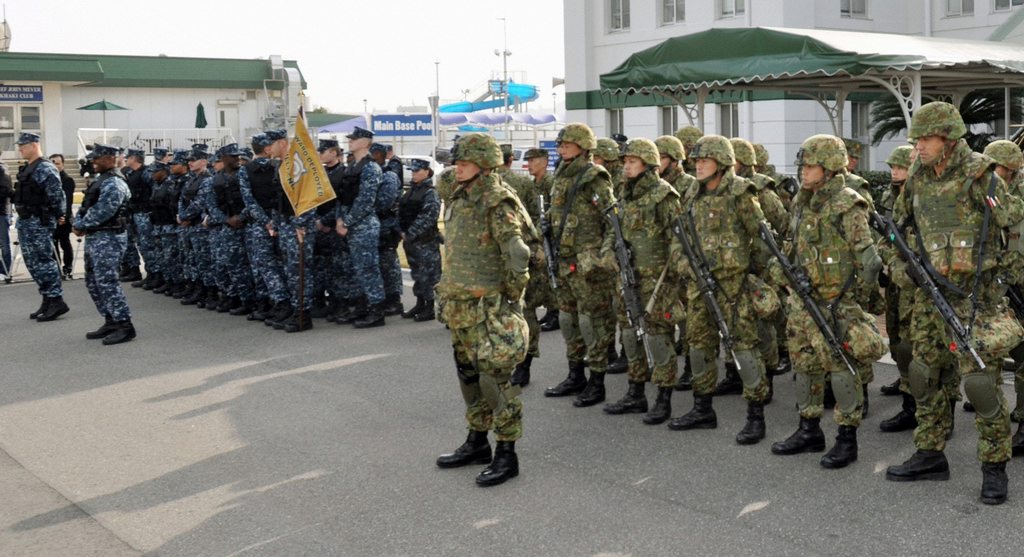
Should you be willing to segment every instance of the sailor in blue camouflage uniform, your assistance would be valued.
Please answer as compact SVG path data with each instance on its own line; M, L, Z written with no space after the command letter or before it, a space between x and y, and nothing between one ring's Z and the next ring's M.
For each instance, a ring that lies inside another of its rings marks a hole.
M85 236L85 281L88 292L100 314L104 316L106 322L98 329L85 335L90 339L102 339L105 346L131 341L136 335L126 298L118 279L118 268L127 244L128 203L131 195L129 188L115 165L118 148L107 145L97 144L89 156L97 176L87 190L80 209L73 224L73 233L80 237Z
M237 316L250 314L254 309L254 294L250 267L246 254L244 237L245 233L244 202L241 195L238 175L242 151L235 142L222 147L218 152L223 168L214 177L209 190L201 190L200 195L204 195L203 204L208 212L204 223L209 229L215 276L220 278L224 297L217 308L218 312Z
M150 199L151 211L150 215L155 241L155 248L159 254L159 259L165 284L153 290L157 293L164 293L171 296L183 297L188 285L183 276L179 253L178 226L176 220L178 198L188 175L187 156L189 151L179 148L174 153L166 172L158 171L153 174L155 184Z
M339 261L334 254L339 248L341 239L334 230L334 216L336 212L336 199L317 206L315 210L317 216L312 275L314 282L314 298L311 313L314 318L332 317L337 307L337 294L334 288L336 272L335 265ZM318 152L328 178L332 185L339 182L344 166L341 162L342 158L342 151L336 139L320 139L318 147Z
M140 266L142 262L138 244L138 238L130 213L127 232L128 236L127 248L123 255L119 272L119 279L123 282L133 282L142 280ZM123 161L123 166L120 166L120 172L128 185L130 191L137 191L140 186L144 169L145 153L140 149L128 148L124 154Z
M166 178L172 157L168 149L163 147L154 147L153 152L153 162L144 168L142 175L147 190L145 194L146 213L150 222L140 226L148 231L145 247L140 243L140 248L146 268L147 275L145 280L133 282L132 287L141 287L148 290L158 290L163 293L170 287L162 267L164 263L162 255L163 251L160 234L153 222L151 201L153 189ZM163 175L159 180L155 179L156 174L163 170ZM133 214L133 223L138 231L140 225L135 220ZM132 203L138 202L133 193Z
M212 175L208 169L208 146L204 144L194 144L188 158L191 177L180 193L178 207L178 222L185 231L183 252L186 276L198 285L193 294L181 300L183 305L195 305L203 309L216 298L217 292L214 278L211 271L212 264L209 248L209 230L201 225L204 213L199 196L199 192L205 182L212 182Z
M383 180L377 194L375 208L380 225L378 248L378 259L384 293L384 315L400 315L404 310L401 299L402 289L402 272L397 252L397 248L401 238L401 231L398 218L397 203L402 192L401 173L395 170L395 165L401 170L401 162L395 157L389 160L397 162L393 164L385 158L390 151L390 146L374 143L370 146L370 155L382 168Z
M152 175L151 166L145 166L145 155L143 150L129 149L128 154L128 167L132 169L131 175L125 178L130 192L128 234L137 248L136 258L140 255L146 270L146 277L144 281L141 277L132 283L133 287L144 287L148 290L163 285L160 270L159 263L154 256L153 238L149 204L152 190Z
M43 298L40 308L30 314L30 318L39 321L51 321L70 310L62 298L62 291L60 270L53 255L52 238L58 224L63 224L67 201L61 183L59 172L51 162L43 158L38 134L20 133L17 143L19 155L29 162L17 172L13 202L18 214L16 227L24 261Z
M369 149L374 133L357 126L347 137L356 162L347 167L342 178L342 195L338 202L336 221L336 232L345 239L351 264L347 271L358 285L361 297L356 306L343 320L340 316L335 322L351 322L356 329L385 325L383 280L380 273L378 248L380 225L375 208L378 191L383 180L381 167L369 156Z
M253 275L256 280L257 297L266 300L248 317L252 320L261 320L269 326L276 322L283 322L290 317L293 309L281 261L277 254L277 239L271 235L267 226L278 207L281 184L277 176L278 162L268 156L267 149L276 142L283 142L287 150L287 131L282 129L271 129L252 137L251 145L254 151L254 159L239 170L239 187L244 204L247 224L245 237L248 256Z
M417 301L413 307L401 314L402 318L412 318L418 322L429 321L435 319L434 306L434 289L440 279L441 270L440 243L440 235L437 224L441 203L433 182L433 171L426 160L414 159L410 161L412 185L399 201L398 213L401 230L402 246L407 259L414 284L413 291Z

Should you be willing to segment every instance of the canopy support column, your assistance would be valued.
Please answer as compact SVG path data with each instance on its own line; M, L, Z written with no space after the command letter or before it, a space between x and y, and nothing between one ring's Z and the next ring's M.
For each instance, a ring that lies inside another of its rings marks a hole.
M864 75L860 77L869 80L882 86L895 97L903 113L908 131L910 128L912 112L921 105L921 77L919 72L914 72L907 74L894 74L886 80L874 76Z
M682 107L690 125L695 126L704 132L704 111L706 99L709 91L707 87L699 87L693 92L696 98L696 102L692 104L686 102L684 94L680 92L674 92L668 95L675 100L678 105Z
M825 111L830 120L834 135L841 138L843 135L844 113L846 99L849 93L847 90L836 90L833 96L823 92L812 92L794 91L794 94L805 96L818 103Z

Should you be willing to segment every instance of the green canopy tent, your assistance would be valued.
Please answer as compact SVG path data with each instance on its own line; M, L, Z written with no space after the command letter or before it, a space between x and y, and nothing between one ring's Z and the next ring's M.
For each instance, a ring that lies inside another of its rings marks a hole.
M105 116L107 110L128 110L128 109L119 105L110 102L103 98L103 100L79 107L75 110L97 110L102 111L103 115L102 123L103 128L107 128Z
M743 92L751 100L766 92L783 93L785 98L812 98L828 112L836 135L842 135L843 105L851 93L892 94L898 99L909 127L910 113L926 99L943 99L958 104L963 95L972 90L1024 87L1024 48L1017 44L901 35L827 30L760 28L718 28L666 40L655 46L635 53L615 69L600 76L600 93L607 103L630 95L663 95L683 106L690 123L703 128L703 107L710 93Z

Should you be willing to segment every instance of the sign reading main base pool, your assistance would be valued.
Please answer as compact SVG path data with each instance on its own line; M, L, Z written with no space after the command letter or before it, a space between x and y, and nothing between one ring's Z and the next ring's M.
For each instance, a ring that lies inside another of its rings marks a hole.
M20 86L12 85L0 85L0 102L43 102L43 90L42 86L34 86L24 85Z
M432 118L430 114L373 114L371 120L371 130L375 135L384 136L431 136L433 131Z
M548 150L548 168L554 170L558 161L558 155L556 151L557 143L553 140L541 140L539 143L539 147Z

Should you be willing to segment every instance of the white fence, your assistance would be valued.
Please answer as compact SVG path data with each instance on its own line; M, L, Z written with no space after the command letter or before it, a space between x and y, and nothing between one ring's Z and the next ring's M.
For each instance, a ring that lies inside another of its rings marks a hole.
M225 144L237 142L230 128L149 129L85 128L79 128L77 135L78 143L77 147L79 156L83 156L89 151L87 147L97 143L108 144L124 148L142 149L149 155L157 146L169 149L188 148L197 143L207 144L211 153Z

